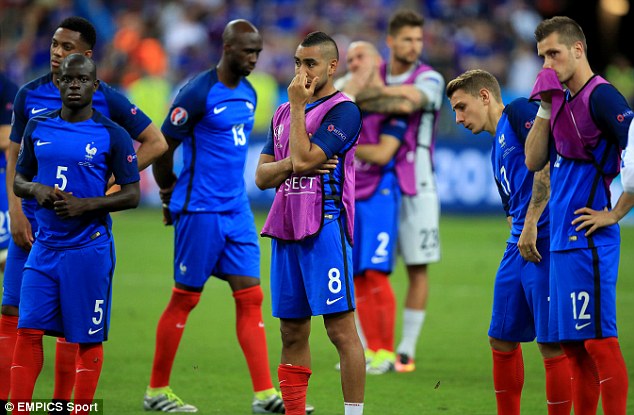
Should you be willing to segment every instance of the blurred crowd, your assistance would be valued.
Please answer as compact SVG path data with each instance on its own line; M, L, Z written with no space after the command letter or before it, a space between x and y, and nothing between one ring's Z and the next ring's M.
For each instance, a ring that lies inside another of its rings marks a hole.
M209 67L220 58L222 44L221 35L226 22L236 18L244 18L253 22L263 34L264 46L256 71L249 78L258 90L259 100L255 131L266 131L273 110L279 102L285 100L286 88L293 75L293 52L305 34L318 29L331 34L338 43L343 57L349 43L356 40L369 40L386 56L385 34L389 16L399 8L408 7L422 12L425 17L424 60L442 73L447 81L466 69L484 68L501 80L506 95L510 97L528 94L541 64L534 47L533 30L543 16L557 14L560 2L553 0L530 1L522 0L428 0L424 1L366 0L177 0L0 0L1 9L0 68L14 81L21 84L48 71L50 38L58 23L68 15L81 15L93 21L99 34L94 57L98 63L99 77L114 86L125 90L133 101L160 125L175 90L192 75ZM606 69L606 74L630 101L634 101L634 70L625 57L618 55ZM343 74L346 65L343 61L338 70Z

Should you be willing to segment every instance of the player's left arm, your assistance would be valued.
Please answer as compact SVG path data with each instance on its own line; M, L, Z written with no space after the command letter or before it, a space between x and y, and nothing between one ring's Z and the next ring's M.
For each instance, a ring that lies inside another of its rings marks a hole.
M140 171L152 164L157 158L167 150L168 146L164 138L159 129L142 110L129 101L124 95L108 85L101 83L100 88L106 98L111 115L110 118L125 129L134 140L140 143L137 153L138 167Z
M604 134L610 139L615 140L621 149L626 149L622 163L621 180L625 179L623 185L624 191L614 207L609 211L607 207L602 210L596 210L586 207L575 210L575 215L580 215L572 221L572 225L577 225L576 230L586 229L586 236L590 235L600 228L613 225L623 218L634 206L634 185L629 180L631 174L630 169L634 168L634 160L631 154L634 141L634 131L631 124L634 113L633 113L624 97L611 85L599 85L590 97L594 118ZM630 146L630 151L626 150Z
M379 138L379 143L375 144L359 144L356 149L355 157L363 161L383 166L389 163L395 155L401 144L407 128L407 119L404 117L394 117L385 121L381 127L381 132Z
M518 247L523 258L528 261L537 263L541 261L542 257L537 248L538 222L548 203L550 195L550 165L546 164L544 168L534 174L532 192L523 227L518 243Z

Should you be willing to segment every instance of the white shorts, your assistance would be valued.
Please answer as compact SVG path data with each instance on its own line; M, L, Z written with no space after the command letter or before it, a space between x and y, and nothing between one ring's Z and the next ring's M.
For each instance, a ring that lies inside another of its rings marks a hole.
M406 265L418 265L434 263L440 260L439 218L440 214L440 204L436 189L429 151L419 147L416 157L416 169L417 195L413 196L403 195L401 203L398 240L399 250Z

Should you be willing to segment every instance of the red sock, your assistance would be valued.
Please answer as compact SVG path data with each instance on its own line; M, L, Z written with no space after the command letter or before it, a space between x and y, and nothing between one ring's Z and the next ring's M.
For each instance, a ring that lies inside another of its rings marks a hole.
M381 348L381 334L379 329L378 320L376 317L376 306L374 302L374 298L371 293L371 289L370 282L365 275L358 275L354 277L356 309L357 315L366 341L366 345L369 350L376 351Z
M565 354L552 358L545 358L544 363L546 375L546 393L548 409L548 415L569 415L572 407L572 391L571 374L567 356Z
M101 371L103 362L103 348L102 343L94 343L90 344L83 344L79 346L77 354L75 393L74 403L78 404L82 404L81 409L86 409L75 412L78 414L90 414L89 408L83 406L83 405L92 403L97 386Z
M305 367L281 364L278 367L278 373L279 383L285 407L285 415L305 415L306 395L309 379L312 373L310 369Z
M182 290L177 288L173 288L171 298L158 323L156 338L156 345L151 377L150 382L150 387L155 388L168 386L171 372L173 364L189 313L196 306L200 299L201 293Z
M597 410L600 391L598 373L595 365L591 357L586 350L582 342L569 342L567 343L562 343L562 347L567 355L571 372L573 405L575 415L595 415Z
M78 350L78 344L68 342L63 338L58 338L56 344L55 371L55 386L53 395L53 399L66 401L70 401L72 394L73 387L75 383L76 367L76 358Z
M493 377L497 403L497 413L503 415L520 415L520 408L521 394L524 382L524 366L521 345L511 352L503 352L492 349L493 357Z
M626 366L621 351L618 339L614 337L609 338L585 340L585 347L592 358L598 371L601 398L604 415L625 415L626 413L628 386L628 376Z
M0 400L7 401L9 396L10 382L11 364L17 337L17 332L18 316L1 315L0 320Z
M379 348L394 352L394 331L396 316L396 300L389 278L388 274L382 272L371 270L367 270L366 276L370 282L372 295L376 310L375 316L378 322L381 344Z
M272 389L273 385L270 373L267 347L261 307L263 299L263 293L261 287L259 285L240 290L233 293L236 306L236 326L237 336L248 366L252 382L253 390L257 392Z
M44 330L26 329L18 329L17 338L12 364L11 373L11 398L12 403L16 404L16 408L13 412L13 415L28 414L28 411L18 411L17 407L17 403L31 401L35 384L43 365L43 355L42 338L44 334Z

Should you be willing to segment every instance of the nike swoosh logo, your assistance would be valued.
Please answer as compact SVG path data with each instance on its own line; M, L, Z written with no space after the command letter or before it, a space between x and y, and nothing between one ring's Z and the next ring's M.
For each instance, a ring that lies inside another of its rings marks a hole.
M332 300L328 298L326 301L327 306L328 305L331 305L335 303L343 298L343 296L341 296L337 298L333 300Z
M601 384L612 379L614 377L609 377L609 378L602 380L601 379L599 383Z
M557 405L564 404L570 402L570 400L564 400L566 401L561 401L555 402L547 401L547 405Z
M591 322L587 322L589 323L581 324L583 325L577 324L575 325L575 329L578 330L580 330L591 324Z
M36 143L36 146L40 146L50 144L53 142L46 142L38 140Z
M224 107L217 108L219 107L214 107L213 111L215 115L219 114L228 108L226 107L228 106L224 106Z
M91 335L92 335L102 330L104 328L102 327L100 328L95 330L91 329L88 330L88 334Z
M91 371L95 371L90 369L84 368L79 368L81 369L77 369L76 372L77 373Z
M387 261L389 259L386 257L379 257L373 256L372 258L371 256L371 261L373 264L377 264L382 263Z
M185 327L185 324L181 323L177 323L176 325L176 329L177 328L181 329Z
M13 365L12 364L11 369L21 368L24 368L24 366L18 365Z
M495 390L495 392L496 394L503 393L507 392L507 390Z
M34 115L47 110L47 108L39 108L41 109L32 108L30 113Z

